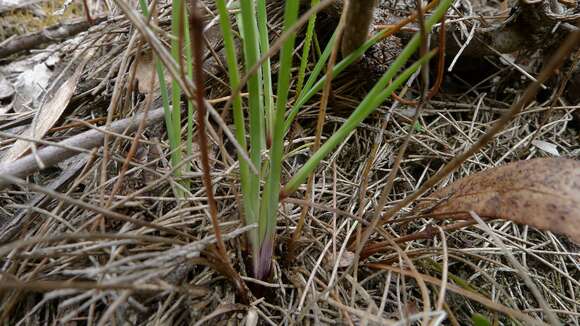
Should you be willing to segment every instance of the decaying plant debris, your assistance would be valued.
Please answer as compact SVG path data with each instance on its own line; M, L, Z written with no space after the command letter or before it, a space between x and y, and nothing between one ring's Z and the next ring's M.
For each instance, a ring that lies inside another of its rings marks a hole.
M410 129L415 130L392 186L384 212L411 195L446 164L472 146L517 101L580 21L579 4L560 1L512 1L506 6L494 1L460 0L447 15L445 80L438 94L425 104L417 123L410 125L417 108L394 100L386 102L318 169L309 198L301 190L290 195L280 208L272 276L266 281L252 279L244 234L254 226L242 227L235 146L213 118L208 119L211 173L221 226L231 261L249 291L248 303L243 301L230 281L216 250L198 153L189 158L197 168L184 177L192 181L187 200L176 199L172 191L181 185L171 172L169 152L157 85L147 82L152 70L150 47L126 18L116 12L77 35L51 43L45 52L29 47L2 59L0 69L0 158L5 161L0 164L0 240L0 321L9 324L71 322L102 324L203 324L211 322L242 324L257 320L262 324L402 324L423 319L421 312L429 306L430 319L456 325L469 323L476 312L505 325L519 319L527 325L554 316L563 324L578 325L580 290L579 245L566 237L533 228L540 227L577 237L577 208L564 218L571 224L554 226L568 198L578 205L578 160L580 156L579 49L575 49L530 103L496 136L418 201L399 211L370 237L382 246L367 249L356 262L352 250L366 227ZM368 90L369 83L388 66L418 26L413 23L370 49L362 60L333 81L322 138L338 128ZM219 111L230 94L225 73L223 49L213 1L206 1L204 67L208 102ZM285 183L310 155L320 98L315 98L299 115L286 140ZM526 193L484 198L500 203L498 212L477 200L463 201L457 191L502 192L502 182L533 188L537 197L547 190L565 195L552 203L544 197L542 214L552 219L524 226L529 210L512 210L525 202ZM32 133L62 84L74 79L74 92L54 112L59 116L42 130L43 139L12 157L15 145L39 135ZM378 1L371 33L398 22L415 10L415 1ZM316 36L323 47L342 12L341 0L321 12ZM507 257L504 246L519 261L552 311L546 316L531 289ZM169 8L164 1L158 3L157 31L164 42L169 42ZM280 1L269 2L271 40L280 36L282 15ZM287 248L303 208L307 207L305 225L291 260ZM503 247L469 216L473 210L484 218L510 219L487 221ZM149 97L151 108L136 151L130 151ZM421 97L419 83L415 80L397 94L409 100ZM107 156L101 148L109 108L116 107L109 131ZM547 175L560 175L558 182L537 182ZM84 148L77 156L70 147L58 149L57 144ZM431 33L432 46L439 44L438 33ZM232 124L228 111L221 117L226 124ZM526 170L510 173L514 166L526 166ZM128 170L121 169L128 156ZM115 189L121 173L124 181Z

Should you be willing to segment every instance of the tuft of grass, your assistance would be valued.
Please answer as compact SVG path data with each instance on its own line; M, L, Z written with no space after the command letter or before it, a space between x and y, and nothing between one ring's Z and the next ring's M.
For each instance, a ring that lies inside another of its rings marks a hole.
M238 140L242 145L248 137L252 162L259 167L260 174L249 174L246 167L240 166L241 186L246 224L258 223L259 229L249 235L252 251L254 276L263 280L269 274L275 239L275 229L280 198L296 190L330 152L340 143L371 113L436 53L431 51L404 71L390 83L420 45L420 36L416 35L386 73L377 83L341 128L319 149L282 190L281 183L282 165L284 154L284 138L291 124L305 103L320 91L325 82L326 76L319 78L336 41L336 33L331 39L303 86L310 44L313 36L315 17L311 16L307 28L305 44L299 69L295 103L287 114L287 109L295 36L293 32L284 42L280 52L275 111L271 106L271 64L270 59L264 61L256 73L248 76L248 104L249 135L245 134L245 118L238 95L234 93L234 119ZM258 63L258 58L269 50L266 10L264 0L251 1L241 1L237 18L240 33L246 72ZM221 28L224 36L231 90L239 89L239 75L229 14L224 0L217 0ZM336 76L362 56L368 48L383 38L386 33L379 33L337 64L331 74ZM284 31L291 29L298 16L298 1L287 1L284 10ZM426 23L429 30L443 16L452 1L446 0L441 3ZM316 5L319 1L313 0L312 5ZM267 158L261 157L264 151Z
M225 0L216 0L220 25L224 38L224 43L230 86L232 90L240 90L240 80L247 80L248 101L244 104L238 94L233 94L232 100L236 139L243 150L249 149L250 160L258 169L257 173L251 172L246 161L239 158L239 171L245 224L258 224L258 229L250 231L249 236L252 254L254 276L262 280L269 275L275 241L275 230L280 199L297 189L316 169L322 160L328 155L367 117L416 71L434 56L433 50L405 69L406 63L419 46L420 36L416 35L342 126L322 145L283 188L281 184L284 155L284 140L290 125L301 109L325 84L327 76L322 74L337 40L336 31L306 79L306 71L315 25L315 16L309 17L305 43L298 73L298 83L294 98L290 99L290 94L296 33L284 33L277 66L278 70L275 97L272 73L274 64L270 58L259 59L270 51L268 23L265 0L244 0L239 2L239 8L228 8ZM182 143L181 88L177 80L172 80L171 91L166 85L161 64L156 59L156 66L160 84L170 145L172 151L171 162L174 168L182 164ZM183 0L174 0L173 5L171 51L172 58L179 66L180 77L192 79L192 63L191 40L188 34L188 14ZM386 31L376 35L333 67L331 74L334 78L362 56L368 48L386 36ZM298 19L299 1L287 1L284 8L283 31L295 31ZM240 37L244 67L248 79L241 79L239 63L229 9L236 9L235 16ZM186 152L191 156L194 107L192 101L187 102ZM444 15L452 0L443 0L425 24L429 30ZM141 0L140 4L144 15L150 15L145 2ZM175 169L177 178L183 174L183 169ZM260 66L252 74L252 69L260 62ZM189 187L188 182L182 180L182 186ZM312 0L312 6L316 6L320 1ZM291 100L295 103L290 107L287 103Z

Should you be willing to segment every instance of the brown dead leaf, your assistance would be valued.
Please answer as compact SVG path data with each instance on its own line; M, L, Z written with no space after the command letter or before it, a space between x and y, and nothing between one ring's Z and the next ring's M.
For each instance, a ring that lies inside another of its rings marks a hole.
M151 53L147 53L139 56L133 65L136 65L135 70L135 80L137 84L139 92L142 94L147 94L153 92L159 88L159 82L157 76L155 72L155 65ZM153 78L153 81L150 80Z
M77 66L73 74L63 83L57 88L51 96L47 96L43 103L39 108L40 111L31 125L22 135L28 138L42 139L47 132L59 119L70 101L79 81L87 61L91 57L93 52L90 52L82 63ZM26 153L30 149L31 143L21 139L16 141L10 149L2 158L1 163L5 163L13 161L17 159Z
M355 253L347 250L342 253L342 255L339 255L338 266L339 268L343 268L348 267L354 263ZM327 260L327 264L329 267L333 267L337 262L335 257L333 254L329 254L331 255L326 256Z
M429 213L445 218L451 215L456 218L466 218L470 210L485 218L498 218L529 225L542 230L546 230L567 235L576 242L580 242L580 161L560 158L541 158L531 160L515 162L507 165L490 169L465 177L434 193L431 197L441 201ZM427 208L430 204L422 203L418 208Z

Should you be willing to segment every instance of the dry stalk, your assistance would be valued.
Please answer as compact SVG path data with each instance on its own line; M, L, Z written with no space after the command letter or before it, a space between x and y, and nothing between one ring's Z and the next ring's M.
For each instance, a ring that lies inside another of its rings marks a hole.
M210 172L208 140L206 128L206 120L207 112L204 100L204 95L205 91L203 71L202 67L203 63L203 24L201 15L199 11L197 0L190 0L190 25L189 30L193 56L194 60L194 72L197 112L198 138L198 142L201 158L203 183L205 187L211 220L217 244L218 255L226 271L226 275L231 278L244 302L249 303L249 295L247 287L237 271L233 267L227 252L222 236L218 218L218 210L216 201L214 196L212 183ZM182 64L182 69L186 65Z
M344 32L341 41L341 53L343 57L345 57L361 46L368 38L369 29L373 20L374 9L377 3L377 0L346 0L345 8L343 13L345 22Z

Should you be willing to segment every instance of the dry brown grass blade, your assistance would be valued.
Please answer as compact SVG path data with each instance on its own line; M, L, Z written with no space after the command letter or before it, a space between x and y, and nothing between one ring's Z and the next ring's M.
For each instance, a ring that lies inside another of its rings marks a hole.
M481 216L489 218L500 218L546 230L567 235L575 241L580 243L580 161L560 158L542 158L525 161L520 161L487 170L465 177L434 193L431 197L442 201L430 211L434 214L444 218L446 213L453 214L454 218L460 218L469 216L469 211L473 211ZM421 207L426 207L424 203Z
M138 219L135 219L102 207L77 199L69 197L66 195L33 183L29 183L22 179L13 176L9 174L4 174L0 173L0 182L3 184L14 184L26 189L28 191L33 191L41 193L58 200L99 214L114 220L130 223L139 226L149 228L192 239L194 237L182 231L166 227Z
M492 241L504 252L507 259L523 280L535 298L544 313L544 318L548 320L551 325L561 325L561 324L557 317L551 309L549 305L540 291L528 274L527 270L515 257L510 251L501 239L479 216L472 211L468 212L473 219L477 221L482 229L487 233Z
M57 290L71 289L80 290L90 290L94 289L103 290L129 290L137 292L151 292L176 291L186 293L195 297L200 297L206 295L210 290L200 286L174 287L166 284L141 284L119 283L103 283L80 281L36 281L24 282L13 279L9 282L0 282L0 290L17 290L35 292L47 292Z

